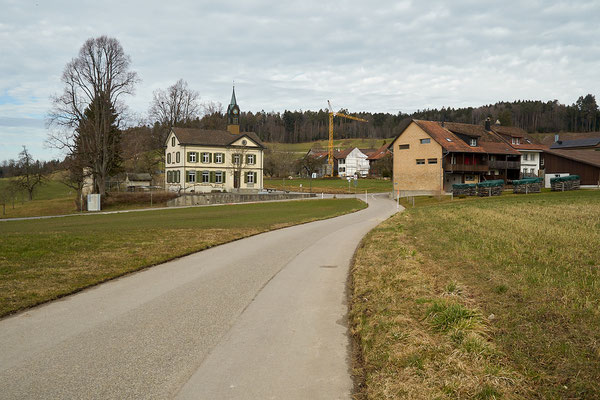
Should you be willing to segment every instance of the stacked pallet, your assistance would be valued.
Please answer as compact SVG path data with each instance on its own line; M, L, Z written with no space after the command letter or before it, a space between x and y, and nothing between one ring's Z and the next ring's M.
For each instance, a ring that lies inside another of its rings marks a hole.
M537 193L541 193L542 183L542 178L525 178L527 179L515 180L512 181L513 187L513 193L520 194Z
M577 175L570 175L568 176L553 178L550 180L551 186L551 191L563 191L576 190L580 188L580 177Z
M481 182L477 184L477 194L479 197L498 196L502 194L504 187L504 180L492 180L488 181Z
M452 186L452 190L453 196L473 196L477 195L477 189L476 184L453 184Z

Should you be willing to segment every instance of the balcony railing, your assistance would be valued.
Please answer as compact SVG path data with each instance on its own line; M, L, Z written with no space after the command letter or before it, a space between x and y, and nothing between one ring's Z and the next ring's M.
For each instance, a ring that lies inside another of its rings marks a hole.
M479 164L475 165L471 164L451 164L445 162L443 165L444 170L448 172L485 172L489 170L488 165L483 165Z
M489 163L489 168L494 169L520 169L520 162L516 161L510 161L496 160L494 161L490 160Z

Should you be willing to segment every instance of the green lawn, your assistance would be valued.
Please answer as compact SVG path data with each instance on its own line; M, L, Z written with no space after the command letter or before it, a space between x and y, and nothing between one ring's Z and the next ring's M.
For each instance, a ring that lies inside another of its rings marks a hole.
M119 214L77 216L36 220L0 222L0 316L59 297L98 283L139 269L213 246L258 233L291 225L335 216L365 208L366 204L354 199L330 199L206 207L150 211Z
M357 364L363 381L361 396L368 398L412 398L416 399L497 398L591 399L600 397L600 221L600 191L530 194L424 204L396 215L372 231L357 254L353 272L352 327L363 362Z
M366 189L369 193L382 192L391 192L393 184L391 180L375 179L358 179L355 187L353 179L349 185L347 179L336 178L332 179L312 179L312 193L355 193L364 194ZM264 179L264 187L279 190L309 192L311 187L311 179Z

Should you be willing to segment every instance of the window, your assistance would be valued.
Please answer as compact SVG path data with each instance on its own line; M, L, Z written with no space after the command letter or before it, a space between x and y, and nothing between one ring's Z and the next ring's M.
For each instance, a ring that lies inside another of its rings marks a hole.
M246 172L244 176L244 180L246 184L253 184L257 182L257 173L255 172Z
M417 165L421 165L425 164L425 159L416 159L416 163Z
M224 154L222 153L215 153L215 155L214 159L215 163L223 163L224 161Z
M188 171L187 174L187 182L191 183L195 183L196 181L196 171Z
M179 183L180 181L180 171L175 171L174 181L175 183Z
M248 154L246 157L246 163L250 165L252 165L256 163L256 155L252 154Z
M445 139L449 142L452 142L452 139L448 138Z
M424 139L420 139L420 143L422 144L426 144L430 143L431 139L430 138L426 138Z
M203 152L202 155L202 163L210 163L211 161L211 153L205 152Z
M219 183L224 183L224 173L221 171L216 171L215 174L215 183L221 184Z
M339 167L339 172L345 172L345 167Z
M210 175L209 171L203 171L202 174L202 183L209 183L210 181Z
M437 164L438 161L437 158L430 158L426 161L428 161L428 164Z
M167 164L171 164L172 160L171 155L171 153L168 153L167 156Z
M452 165L456 165L457 164L457 160L455 155L453 153L451 156L451 163Z
M172 147L175 147L175 137L173 136L171 140L171 143Z
M239 154L232 154L232 163L235 165L239 165L241 162L241 155Z
M520 143L520 139L516 137L512 137L512 144L517 145L521 144Z
M472 138L471 140L470 138L470 146L474 147L477 146L477 140Z
M180 163L180 152L176 152L176 163Z
M401 144L400 146L399 144L399 149L401 150L405 149L409 149L410 147L410 145L408 144Z
M195 163L197 162L197 153L195 152L189 152L188 155L188 162Z
M166 180L167 183L171 183L172 179L172 171L167 171L167 175Z
M340 159L339 161L338 159L338 164L345 165L345 159Z

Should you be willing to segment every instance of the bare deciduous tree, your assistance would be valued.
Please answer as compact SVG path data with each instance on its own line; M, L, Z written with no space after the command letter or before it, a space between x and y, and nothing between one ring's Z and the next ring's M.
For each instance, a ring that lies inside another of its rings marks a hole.
M43 169L40 161L34 160L30 153L27 150L25 146L23 146L23 150L19 155L18 165L19 167L19 174L15 180L16 184L28 193L29 200L33 200L33 195L35 188L43 183L44 179Z
M165 128L158 139L160 146L164 145L164 141L170 130L170 128L184 125L199 117L200 112L199 93L189 88L188 83L180 78L176 83L165 90L161 89L154 91L152 101L148 112L150 121L159 123Z
M78 56L67 64L62 76L62 81L65 87L62 95L53 97L53 107L49 114L49 126L59 129L50 134L49 143L54 147L66 150L68 156L81 157L80 163L90 168L92 173L95 193L105 194L105 186L109 176L119 161L119 117L126 108L120 98L126 94L133 94L135 84L138 80L136 72L130 71L130 60L117 39L103 36L88 39L81 48Z

